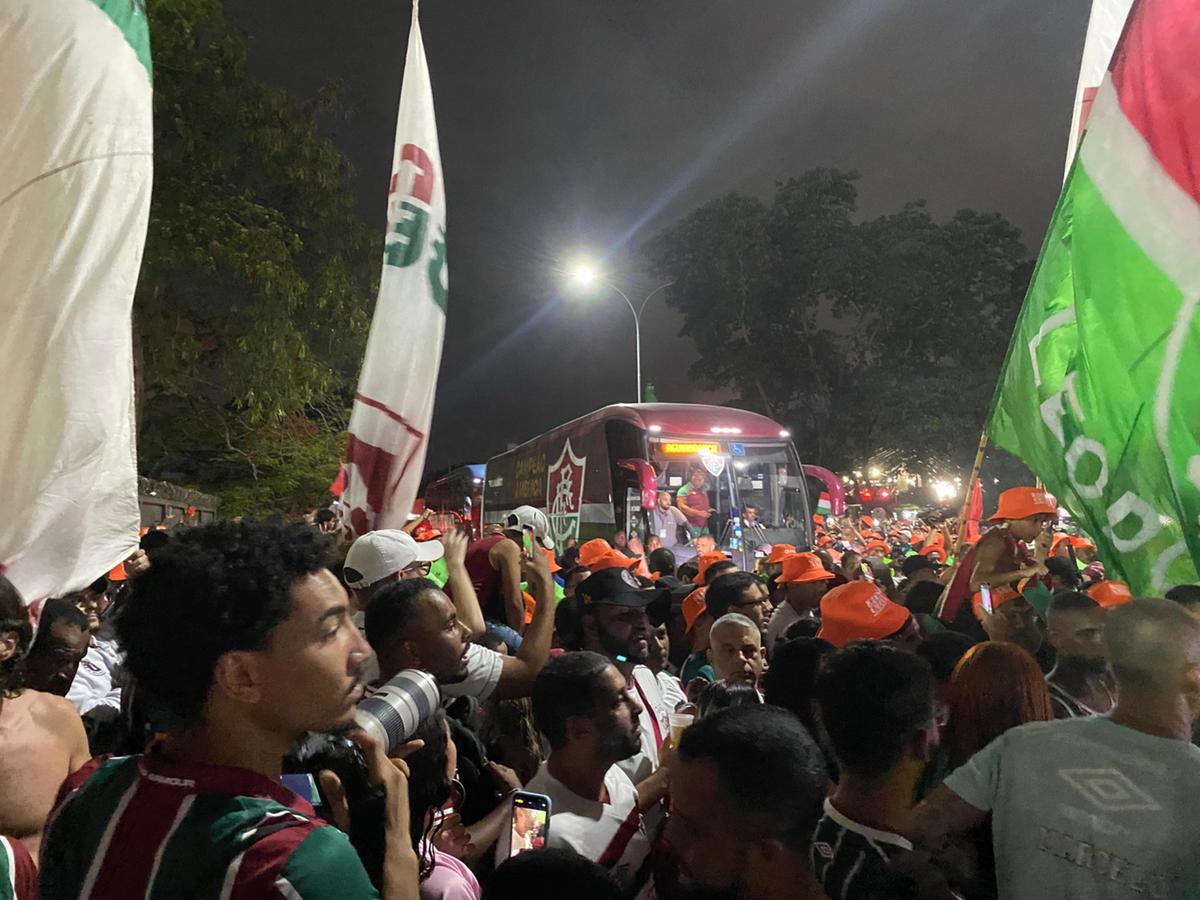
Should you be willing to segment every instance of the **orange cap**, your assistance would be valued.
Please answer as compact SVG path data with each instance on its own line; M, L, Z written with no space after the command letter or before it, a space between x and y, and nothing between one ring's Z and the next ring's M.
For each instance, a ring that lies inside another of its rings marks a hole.
M819 514L815 514L811 517L814 524L821 525L825 525L825 517Z
M923 545L921 549L917 551L918 555L927 556L934 552L940 553L944 561L947 555L944 545L940 543L935 542L925 545Z
M776 581L777 584L792 583L806 583L834 579L835 575L825 570L821 559L812 553L803 552L790 555L784 559L782 573Z
M444 534L437 529L428 521L421 521L414 529L411 535L416 542L424 542L439 538Z
M886 638L903 628L910 615L906 608L890 600L873 582L856 581L831 589L820 602L822 625L816 636L840 648L855 640Z
M1020 593L1010 588L1004 587L999 587L991 590L991 599L993 612L1004 604L1020 597ZM983 613L981 592L976 592L972 599L972 607L976 618L982 621Z
M1111 608L1131 601L1133 597L1131 590L1126 583L1119 581L1106 580L1098 582L1090 587L1086 593L1102 607Z
M693 578L693 583L697 585L705 585L708 570L713 564L729 561L729 557L724 552L716 551L714 552L701 554L699 558L699 570L697 575Z
M1057 516L1057 500L1043 489L1032 487L1016 487L1004 491L999 498L997 511L988 521L1014 520L1027 518L1038 515Z
M600 538L596 538L586 542L580 546L579 551L578 560L579 564L588 568L592 568L592 563L613 550L612 546L605 540Z
M891 547L885 542L881 540L875 539L867 543L864 551L869 555L873 549L881 549L886 554L891 552Z
M618 567L627 569L632 567L638 563L638 560L628 557L616 550L611 550L601 556L593 559L590 565L586 566L594 573L605 569Z
M113 568L107 575L107 579L111 582L124 582L128 577L123 561Z
M874 527L875 522L873 517L869 515L863 515L860 520L860 525L869 529Z
M1094 543L1088 539L1083 537L1070 535L1063 533L1055 533L1050 552L1053 556L1059 548L1065 544L1069 544L1077 550L1086 550L1095 551L1096 547Z
M551 574L553 574L561 571L562 567L558 564L553 551L550 550L543 547L541 552L546 556L549 563L549 567Z
M785 557L796 552L796 547L789 544L777 544L772 546L770 554L765 561L768 564L777 564L782 563Z
M691 631L697 618L707 611L705 595L707 589L702 587L691 592L682 603L681 610L685 624L685 634Z

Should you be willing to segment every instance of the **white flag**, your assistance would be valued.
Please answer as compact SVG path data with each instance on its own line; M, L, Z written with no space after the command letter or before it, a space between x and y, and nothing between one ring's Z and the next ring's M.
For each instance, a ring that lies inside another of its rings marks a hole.
M418 2L414 3L399 109L388 203L388 220L381 283L351 418L345 466L346 488L342 498L353 534L403 525L416 497L424 465L443 342L448 281L445 240L445 197L431 87L418 20Z
M1093 0L1084 47L1070 130L1064 175L1064 180L1069 173L1077 152L1079 141L1085 128L1092 103L1104 77L1132 6L1134 0Z
M152 176L152 98L148 29L141 0L4 0L0 9L0 277L0 568L29 602L88 585L137 548L139 517L135 458L131 311L148 221Z

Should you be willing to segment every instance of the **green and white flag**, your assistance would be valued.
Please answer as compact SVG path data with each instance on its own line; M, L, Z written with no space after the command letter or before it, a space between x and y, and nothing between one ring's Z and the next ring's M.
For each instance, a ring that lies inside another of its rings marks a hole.
M445 237L446 209L443 178L430 79L419 26L418 3L414 1L398 116L388 201L388 221L380 288L350 422L345 465L344 524L355 537L377 528L399 528L404 524L416 497L423 472L443 343L448 284Z
M148 26L142 0L4 0L0 5L0 435L0 478L3 484L0 521L0 568L28 602L86 586L137 549L139 518L134 430L134 391L131 312L149 216L152 176L152 93Z
M1109 573L1128 582L1136 594L1160 593L1175 584L1197 581L1200 547L1200 300L1200 0L1137 0L1095 101L1077 158L1060 197L1006 360L987 428L994 442L1021 457L1098 542Z

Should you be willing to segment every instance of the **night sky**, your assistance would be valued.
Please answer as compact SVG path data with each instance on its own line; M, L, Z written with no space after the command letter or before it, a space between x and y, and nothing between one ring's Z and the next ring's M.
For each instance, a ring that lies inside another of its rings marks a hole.
M963 207L1000 211L1021 228L1032 253L1040 243L1058 192L1090 0L424 0L421 21L434 89L448 204L449 314L428 468L477 460L607 403L633 400L633 316L614 292L580 299L561 289L560 266L585 251L606 262L607 272L631 294L655 287L639 269L637 249L657 231L714 197L733 190L769 197L774 183L819 165L860 171L860 212L867 217L894 211L909 199L925 199L939 218ZM325 123L357 171L352 186L363 215L382 232L410 9L407 0L237 0L235 22L251 36L251 64L257 75L306 99L333 78L345 81L343 100L356 110L350 121ZM644 371L663 401L715 400L687 376L695 353L659 294L643 321Z

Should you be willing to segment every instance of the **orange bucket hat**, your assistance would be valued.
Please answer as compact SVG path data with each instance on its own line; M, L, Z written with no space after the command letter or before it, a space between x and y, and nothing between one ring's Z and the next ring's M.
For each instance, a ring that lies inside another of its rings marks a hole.
M777 584L796 584L835 579L835 575L825 570L821 559L812 553L803 552L790 555L784 559L782 575L776 580Z
M724 552L714 551L715 552L701 554L699 558L699 570L697 575L693 578L693 583L697 585L705 585L708 571L714 564L726 562L730 559Z
M890 600L873 582L855 581L835 588L825 594L820 603L822 625L816 636L840 648L855 640L886 638L903 628L911 615L906 608Z
M638 564L639 560L628 557L616 550L611 550L599 557L593 559L587 567L594 573L605 569L618 567L628 569Z
M1040 515L1056 516L1058 509L1056 499L1043 489L1032 487L1016 487L1004 491L999 498L997 511L988 521L1018 520Z
M588 541L580 546L578 560L580 565L591 568L594 562L613 550L612 546L605 539L596 538Z
M886 554L890 554L892 548L887 543L881 540L872 540L865 546L865 551L868 555L875 549L880 549Z
M1098 582L1087 589L1086 593L1102 607L1111 608L1132 601L1133 595L1128 585L1120 581L1105 580Z
M707 611L705 595L706 595L706 588L698 588L690 593L683 601L681 609L685 625L685 634L690 632L699 616Z
M796 553L796 547L788 544L777 544L772 546L770 554L765 561L768 564L777 564L782 563L787 556Z

